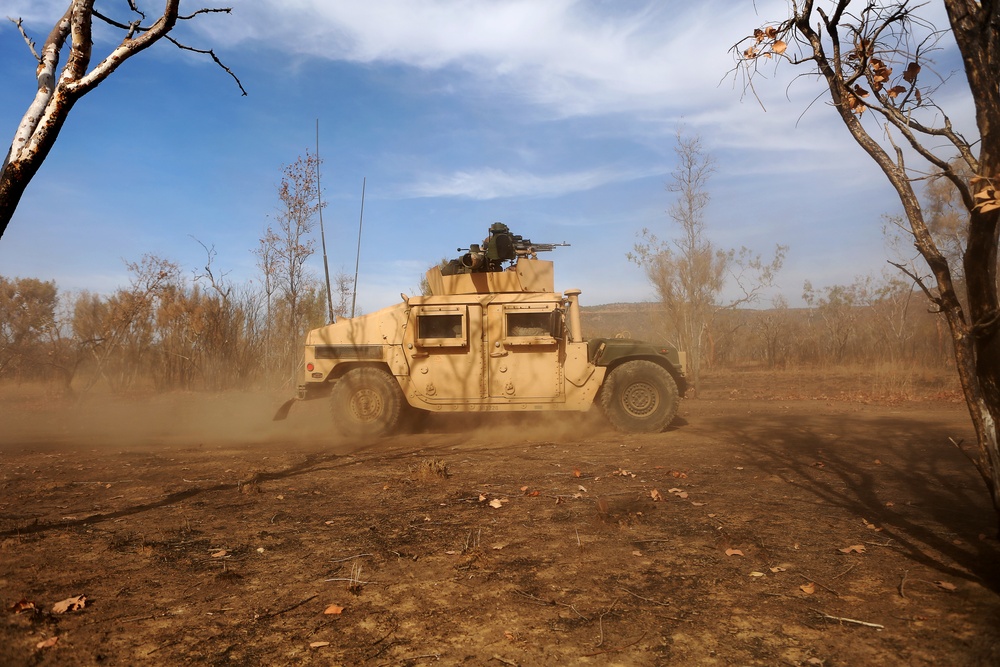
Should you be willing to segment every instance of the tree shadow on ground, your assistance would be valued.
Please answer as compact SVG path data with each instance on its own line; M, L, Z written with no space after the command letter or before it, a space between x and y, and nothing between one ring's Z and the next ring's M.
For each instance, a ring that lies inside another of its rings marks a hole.
M806 497L811 496L820 504L840 508L881 527L879 535L892 540L891 545L913 561L953 577L979 581L995 592L1000 592L1000 549L991 532L996 519L983 483L968 459L949 442L956 430L932 421L908 416L818 415L805 422L800 418L771 413L748 416L742 413L713 418L713 428L739 441L748 451L747 464L763 474L777 475Z

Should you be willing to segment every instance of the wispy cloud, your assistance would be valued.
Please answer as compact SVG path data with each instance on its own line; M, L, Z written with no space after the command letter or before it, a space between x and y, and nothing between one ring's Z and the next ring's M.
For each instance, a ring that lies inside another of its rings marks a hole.
M610 168L546 175L490 168L457 172L446 174L432 175L402 188L402 195L413 197L455 197L482 200L510 197L556 197L572 193L590 190L609 184L623 182L664 173L665 169L651 169L643 170Z
M390 63L430 70L447 70L465 74L478 85L502 86L560 116L668 108L698 108L707 99L730 95L715 88L732 65L727 49L760 22L751 3L720 0L694 3L503 0L473 2L466 0L372 0L362 3L331 3L324 0L265 0L236 10L235 26L213 24L216 39L228 42L250 40L266 42L270 48L311 57L366 63ZM764 0L756 4L762 13L780 14L787 10L781 0Z

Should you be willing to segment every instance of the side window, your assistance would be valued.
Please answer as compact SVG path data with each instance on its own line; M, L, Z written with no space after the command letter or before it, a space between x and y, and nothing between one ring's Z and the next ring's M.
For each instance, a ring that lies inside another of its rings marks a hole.
M552 336L552 319L555 312L550 308L540 309L536 307L532 309L505 310L505 317L506 334L505 345L549 345L558 342Z
M420 312L416 318L417 327L416 336L416 341L419 346L428 347L461 347L467 344L464 313L448 312Z

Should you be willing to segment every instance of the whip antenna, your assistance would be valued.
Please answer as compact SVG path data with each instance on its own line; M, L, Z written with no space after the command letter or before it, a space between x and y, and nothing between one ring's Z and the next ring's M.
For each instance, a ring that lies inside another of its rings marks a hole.
M366 182L366 176L363 180L363 186L361 204L361 210L359 222L356 262L352 300L351 317L355 317L355 311L360 253L362 233L363 218Z
M333 308L331 284L328 265L327 249L325 239L325 232L323 220L323 206L321 196L320 171L319 132L319 121L317 117L316 122L316 169L317 197L319 209L319 217L321 233L321 242L323 253L323 261L327 293L328 309L328 321L333 324L336 320Z

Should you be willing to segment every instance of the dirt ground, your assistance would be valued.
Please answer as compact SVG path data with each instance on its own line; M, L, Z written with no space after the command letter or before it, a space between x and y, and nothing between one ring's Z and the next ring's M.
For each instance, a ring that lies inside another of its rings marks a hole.
M323 404L299 404L284 424L269 421L284 396L190 394L109 401L90 396L71 401L8 391L0 400L0 659L3 665L695 665L1000 665L1000 547L984 485L952 442L973 440L967 413L952 391L935 380L907 394L920 400L873 400L866 384L825 383L820 376L743 374L707 379L701 398L685 401L672 429L657 435L618 435L598 415L429 420L423 432L365 444L331 439Z

